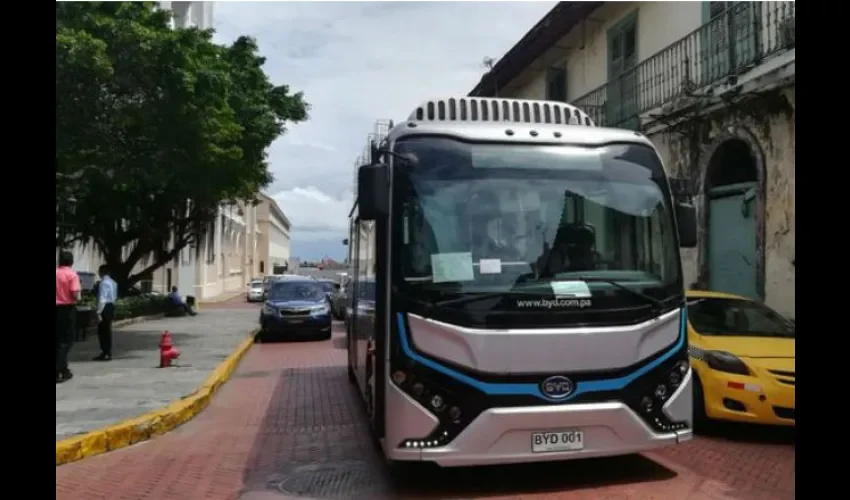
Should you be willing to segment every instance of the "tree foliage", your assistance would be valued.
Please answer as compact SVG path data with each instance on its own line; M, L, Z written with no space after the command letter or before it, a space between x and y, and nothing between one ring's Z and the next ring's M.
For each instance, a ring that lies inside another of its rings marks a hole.
M301 93L292 93L287 86L273 86L263 69L264 61L253 38L241 37L228 47L212 43L212 30L186 29L172 30L169 26L170 13L156 9L152 3L62 2L56 3L56 131L57 219L64 217L71 225L70 238L89 243L102 253L122 291L175 257L184 248L192 246L197 250L223 204L255 201L254 195L273 180L266 161L266 148L286 130L286 124L306 120L308 108ZM145 258L151 264L132 275L133 268ZM64 210L72 197L74 211Z

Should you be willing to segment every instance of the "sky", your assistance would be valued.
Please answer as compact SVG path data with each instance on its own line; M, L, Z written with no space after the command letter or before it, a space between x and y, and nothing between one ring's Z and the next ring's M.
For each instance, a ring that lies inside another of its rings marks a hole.
M341 241L347 237L348 214L353 204L354 165L377 119L403 120L424 100L437 97L469 94L485 71L483 61L487 56L498 60L557 2L313 2L215 2L214 21L217 42L228 43L245 34L255 38L266 61L265 70L275 84L287 84L292 91L302 91L311 106L309 121L293 126L269 148L269 164L276 181L265 190L276 200L292 223L291 256L314 260L325 255L342 260L347 252Z

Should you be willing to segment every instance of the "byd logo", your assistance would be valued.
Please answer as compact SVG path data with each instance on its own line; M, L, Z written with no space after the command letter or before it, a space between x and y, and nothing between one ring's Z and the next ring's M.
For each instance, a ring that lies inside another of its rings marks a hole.
M567 397L574 391L574 384L567 377L561 376L554 376L546 379L541 383L541 391L547 396L554 399L562 399Z

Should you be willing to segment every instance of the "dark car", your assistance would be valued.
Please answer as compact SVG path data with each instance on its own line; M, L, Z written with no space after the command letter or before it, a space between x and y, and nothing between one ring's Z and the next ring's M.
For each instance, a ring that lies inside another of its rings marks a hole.
M268 275L263 278L263 300L266 300L269 291L273 284L280 280L280 276L276 275Z
M321 279L317 281L323 289L332 303L333 300L333 296L337 289L336 284L333 280Z
M273 337L292 336L304 336L324 340L331 339L332 323L330 302L320 283L314 280L305 279L303 280L284 280L276 281L269 290L267 298L261 311L260 320L261 330L257 337L260 342Z

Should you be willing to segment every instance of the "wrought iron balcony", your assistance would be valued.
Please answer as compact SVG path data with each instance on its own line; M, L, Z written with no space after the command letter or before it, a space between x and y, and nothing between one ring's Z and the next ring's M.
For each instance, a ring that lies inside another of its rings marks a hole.
M689 94L733 75L740 75L760 64L771 55L795 46L795 2L731 2L726 9L712 15L711 20L686 36L599 87L571 103L586 111L601 126L638 129L640 125L639 115L660 107L678 97Z

